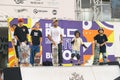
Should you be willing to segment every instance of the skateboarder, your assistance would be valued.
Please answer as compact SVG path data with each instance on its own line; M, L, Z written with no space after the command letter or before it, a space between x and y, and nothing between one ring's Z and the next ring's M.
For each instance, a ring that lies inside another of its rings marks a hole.
M18 46L19 58L20 60L19 60L19 63L21 63L21 64L26 64L27 63L28 64L29 63L29 60L27 59L29 56L28 56L30 53L29 53L29 46L27 45L28 44L28 34L29 34L28 29L26 26L24 26L24 20L21 18L18 19L18 27L15 28L14 35L16 40L17 40L17 46ZM27 58L25 59L25 58ZM27 60L27 61L26 61Z
M36 65L36 66L40 64L40 47L42 44L42 32L38 29L40 29L40 23L38 22L35 23L35 29L34 27L31 33L31 38L32 42L30 43L32 47L31 48L30 62L33 66Z
M50 28L50 31L48 35L48 39L51 41L52 45L51 48L52 46L52 57L53 55L52 60L53 66L58 66L59 63L59 66L62 66L63 59L62 56L62 30L58 25L58 20L54 19L56 20L53 20L53 27Z
M107 63L106 49L106 42L108 41L107 37L104 33L104 29L102 28L101 27L98 31L99 35L98 33L94 38L95 44L95 49L94 53L95 57L94 55L94 60L93 64L95 65L96 64L99 62L99 57L100 53L102 53L103 59L103 63Z
M73 38L71 43L72 45L72 52L71 59L71 63L73 63L73 61L72 61L75 55L77 57L78 65L80 65L80 47L81 45L86 48L87 48L83 43L82 39L80 37L80 32L79 31L75 31L74 33L75 37Z

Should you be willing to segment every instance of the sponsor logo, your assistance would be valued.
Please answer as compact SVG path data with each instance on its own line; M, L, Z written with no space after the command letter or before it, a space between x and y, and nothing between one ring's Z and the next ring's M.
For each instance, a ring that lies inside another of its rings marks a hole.
M34 8L33 13L36 14L40 12L44 13L49 11L45 10L41 10L35 9Z
M27 11L27 9L16 9L15 11L19 13L22 12Z
M6 21L8 17L8 15L5 15L0 13L0 22L6 22ZM1 25L1 24L0 23L0 25Z
M52 13L53 15L57 15L57 10L53 10Z
M71 74L73 76L68 78L70 79L68 80L84 80L83 75L78 74L78 73L75 72Z
M30 3L35 5L39 4L38 5L44 4L44 2L40 1L32 1Z
M26 0L15 0L13 1L17 4L24 4L24 1Z

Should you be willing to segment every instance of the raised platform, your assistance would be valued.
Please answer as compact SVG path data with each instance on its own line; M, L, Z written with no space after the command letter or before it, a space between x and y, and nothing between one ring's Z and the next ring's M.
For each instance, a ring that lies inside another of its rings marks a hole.
M14 68L6 70L6 72L4 75L4 76L7 75L5 74L11 71L11 74L9 73L11 76L11 77L7 79L12 80L21 80L21 79L9 79L13 76L17 76L17 74L19 73L19 76L23 78L22 79L23 80L115 80L116 78L120 76L120 70L119 66L110 66L107 65L103 66L99 66L83 67L74 67L76 66L72 67L22 67L17 69L19 70L13 70L18 68ZM17 71L19 72L18 73L17 73L14 72ZM6 78L5 80L7 80ZM20 75L21 73L21 76Z

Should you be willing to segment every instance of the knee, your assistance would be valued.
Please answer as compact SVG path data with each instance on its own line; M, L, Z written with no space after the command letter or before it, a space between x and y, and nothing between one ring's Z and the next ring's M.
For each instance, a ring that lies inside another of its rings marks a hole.
M105 55L103 58L107 58Z
M78 53L76 56L78 60L80 59L80 55Z
M74 54L72 54L71 57L72 58L76 55Z

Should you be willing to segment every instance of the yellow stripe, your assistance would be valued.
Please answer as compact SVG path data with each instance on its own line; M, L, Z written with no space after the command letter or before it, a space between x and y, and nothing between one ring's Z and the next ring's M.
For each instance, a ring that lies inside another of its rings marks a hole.
M11 63L8 64L8 67L12 67L13 65L11 64L15 62L15 60L13 60L9 62Z
M98 25L98 26L103 28L104 27L101 23L100 21L96 21L96 22Z
M112 32L108 37L108 42L114 42L114 32Z
M62 64L62 65L67 67L72 66L72 64Z

